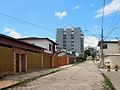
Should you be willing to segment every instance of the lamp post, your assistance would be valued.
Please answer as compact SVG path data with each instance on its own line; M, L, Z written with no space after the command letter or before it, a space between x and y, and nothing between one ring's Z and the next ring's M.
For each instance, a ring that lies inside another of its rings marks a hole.
M97 37L99 40L99 37L90 31L88 30L83 30L89 32L91 35Z

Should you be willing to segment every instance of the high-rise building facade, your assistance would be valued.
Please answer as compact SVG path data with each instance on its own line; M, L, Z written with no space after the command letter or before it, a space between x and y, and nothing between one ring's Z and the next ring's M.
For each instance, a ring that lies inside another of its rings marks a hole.
M62 28L58 28L57 30L56 41L58 45L57 44L57 48L58 52L60 50L65 50L69 52L69 51L81 54L83 54L84 48L84 36L80 27L76 27L72 28L71 27L69 28L65 28L67 29Z

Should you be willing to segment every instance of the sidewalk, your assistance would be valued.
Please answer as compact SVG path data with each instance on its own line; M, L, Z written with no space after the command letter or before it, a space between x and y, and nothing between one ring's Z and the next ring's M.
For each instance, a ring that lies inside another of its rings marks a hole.
M73 66L76 64L71 64L69 65L61 66L57 68L46 69L38 71L30 72L17 75L10 75L5 77L1 80L0 81L0 89L4 89L10 87L24 82L25 81L33 80L33 79L41 77L48 74L62 70Z
M112 71L107 71L107 69L102 69L101 71L109 78L113 85L116 90L120 90L120 71L116 71L113 69L110 70Z

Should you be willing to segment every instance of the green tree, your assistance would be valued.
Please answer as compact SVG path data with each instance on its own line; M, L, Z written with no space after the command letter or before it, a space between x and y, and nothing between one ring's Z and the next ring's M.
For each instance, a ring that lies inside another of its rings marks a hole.
M90 50L85 50L84 52L85 56L91 56L91 54Z

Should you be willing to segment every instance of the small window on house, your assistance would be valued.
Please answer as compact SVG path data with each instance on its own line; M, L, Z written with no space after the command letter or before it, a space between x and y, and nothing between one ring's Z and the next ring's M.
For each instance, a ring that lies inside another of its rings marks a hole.
M107 49L107 44L103 44L103 49Z
M49 45L49 51L52 51L51 47L52 48L50 43Z

